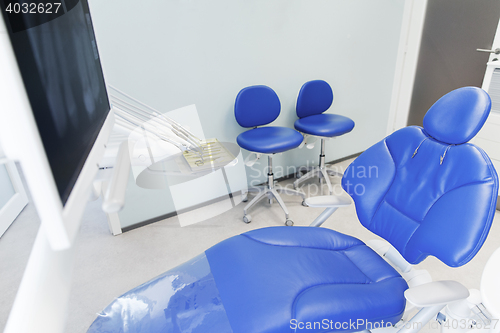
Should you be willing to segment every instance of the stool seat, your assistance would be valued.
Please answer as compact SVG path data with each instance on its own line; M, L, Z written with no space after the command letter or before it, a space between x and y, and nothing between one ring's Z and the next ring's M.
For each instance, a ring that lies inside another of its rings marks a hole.
M240 134L237 138L237 142L240 147L253 152L266 154L279 153L298 147L303 140L303 136L298 132L290 128L269 126L270 127L262 127L249 130Z
M325 137L333 137L342 135L351 131L355 125L354 121L347 117L335 114L319 114L315 115L309 116L296 120L294 125L297 130L306 134Z

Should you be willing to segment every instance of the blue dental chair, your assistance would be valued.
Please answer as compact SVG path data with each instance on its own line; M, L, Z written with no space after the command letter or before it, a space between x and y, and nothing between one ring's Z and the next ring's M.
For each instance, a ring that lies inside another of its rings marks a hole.
M358 239L329 229L312 227L270 227L247 232L221 242L190 261L120 296L98 315L88 332L190 332L194 333L227 332L243 333L310 332L345 332L369 330L379 327L390 327L401 333L415 332L414 325L407 327L399 322L405 310L406 301L422 308L409 322L421 322L421 328L448 303L469 297L466 288L451 281L437 281L409 288L399 271L373 250ZM466 87L450 92L435 103L426 114L423 128L413 126L399 130L371 147L358 157L343 174L342 186L355 202L358 218L365 227L388 241L401 262L418 264L431 254L450 267L462 266L471 260L479 250L487 237L495 211L498 189L498 177L489 158L480 148L467 143L480 129L488 116L491 105L489 96L480 88ZM308 203L333 209L340 205L336 197L314 197Z
M285 225L292 226L293 222L289 217L289 212L279 193L301 196L304 201L306 196L302 191L274 186L274 178L272 164L273 155L279 153L298 147L303 142L303 136L295 130L285 127L272 126L258 127L272 122L280 115L281 105L278 96L271 88L263 85L257 85L244 88L239 93L236 98L234 111L236 120L240 126L247 128L253 128L240 134L237 138L237 142L240 147L257 154L257 156L264 154L268 156L267 184L264 186L257 186L248 188L248 192L257 192L256 196L244 208L244 213L243 220L246 224L251 222L251 215L248 213L249 209L263 199L267 198L272 205L273 198L278 202L285 214ZM243 193L243 202L248 200L247 193Z
M320 139L320 153L318 166L306 168L300 168L308 170L306 174L302 175L300 169L296 176L300 177L293 183L296 190L302 182L311 178L319 177L321 186L324 180L328 187L330 195L334 193L329 176L341 176L343 175L330 168L325 165L325 148L326 140L330 138L337 137L350 132L355 126L354 121L347 117L341 115L324 113L331 107L333 100L333 92L329 84L322 80L314 80L305 83L300 89L296 105L296 112L299 119L294 123L295 129L308 136L312 137L316 137Z

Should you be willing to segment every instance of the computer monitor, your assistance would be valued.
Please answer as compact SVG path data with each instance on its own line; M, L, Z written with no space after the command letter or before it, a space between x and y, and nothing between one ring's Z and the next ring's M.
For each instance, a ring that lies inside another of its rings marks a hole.
M71 246L79 226L79 222L88 198L89 192L113 124L113 113L110 106L87 0L67 0L61 3L41 2L35 6L28 2L0 0L0 68L0 139L7 158L19 161L21 165L43 226L53 249L64 249Z

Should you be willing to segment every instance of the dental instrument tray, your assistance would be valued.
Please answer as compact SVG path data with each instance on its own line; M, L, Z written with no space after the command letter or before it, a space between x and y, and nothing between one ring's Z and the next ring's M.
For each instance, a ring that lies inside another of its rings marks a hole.
M223 167L235 159L235 156L220 142L216 138L203 141L199 144L202 149L202 154L196 151L186 151L182 154L184 158L193 172L198 172L217 169L218 168Z

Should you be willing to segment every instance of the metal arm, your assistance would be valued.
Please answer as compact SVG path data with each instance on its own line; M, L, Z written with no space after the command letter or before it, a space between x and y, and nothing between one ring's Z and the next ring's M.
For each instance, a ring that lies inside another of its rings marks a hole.
M162 135L156 126L149 124L142 123L141 120L137 119L132 115L126 113L119 109L120 108L115 107L116 113L116 123L126 129L132 132L137 128L142 128L146 132L154 136L175 146L181 151L190 150L190 145L184 140L175 140ZM198 150L194 151L199 154Z
M309 207L325 207L326 209L309 225L315 227L320 227L338 208L343 207L349 206L351 203L351 199L346 197L330 196L318 196L316 197L310 197L305 200L305 205Z
M403 273L408 273L412 269L412 265L408 263L400 253L388 242L385 240L376 239L378 240L371 240L366 243L371 248L381 256L388 260L391 264L399 269Z
M135 105L126 101L115 94L111 94L112 101L123 106L124 104L128 106L133 112L142 114L144 116L150 118L156 114L161 114L160 112L143 103L120 90L112 86L108 86L113 90L123 97L127 98L127 99L136 104ZM181 132L184 136L189 138L193 142L195 146L199 146L199 143L201 140L188 130L178 123L168 117L162 116L161 119L173 127L176 131Z

